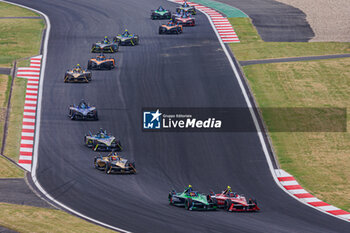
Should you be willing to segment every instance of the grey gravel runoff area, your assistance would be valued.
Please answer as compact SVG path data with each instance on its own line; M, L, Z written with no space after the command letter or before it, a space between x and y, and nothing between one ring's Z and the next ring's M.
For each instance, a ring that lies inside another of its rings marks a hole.
M317 42L333 41L336 42L350 42L350 0L275 0L298 8L306 14L306 18L315 33L315 37L310 41Z
M263 40L267 42L307 42L314 37L314 33L308 22L307 22L305 13L299 9L289 5L272 0L216 0L232 6L241 10L249 16L252 20L252 22ZM313 0L305 0L309 2Z

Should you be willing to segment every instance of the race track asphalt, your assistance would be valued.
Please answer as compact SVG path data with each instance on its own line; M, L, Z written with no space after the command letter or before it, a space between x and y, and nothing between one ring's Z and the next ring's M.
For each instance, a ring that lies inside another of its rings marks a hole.
M306 14L299 9L289 5L272 0L217 0L218 2L222 2L237 8L246 13L252 20L252 22L263 40L267 42L306 42L314 37L314 33L306 19Z
M37 177L45 190L62 203L88 216L120 228L135 232L340 232L350 232L350 224L326 215L304 205L291 198L276 185L269 170L256 133L142 133L141 128L141 107L246 107L243 96L227 59L206 17L200 13L196 17L198 24L195 28L185 28L183 35L157 35L159 21L149 20L150 10L162 5L174 11L176 5L161 0L89 1L12 0L45 12L52 22L44 84ZM206 212L201 211L193 212L168 205L167 194L173 186L180 190L189 184L203 193L212 189L218 192L229 184L236 191L256 198L262 211L258 213L228 213L224 211ZM117 69L112 71L94 71L91 84L63 84L64 71L78 63L85 66L92 55L90 49L92 43L101 39L106 35L110 37L126 29L140 35L140 45L135 47L121 47L119 53L112 55L117 61ZM101 127L105 128L121 139L125 150L121 155L135 160L138 174L134 175L108 175L93 168L93 159L96 153L83 146L83 137L89 130L96 131ZM70 104L79 102L83 98L97 106L100 118L99 122L78 122L67 119L67 109Z

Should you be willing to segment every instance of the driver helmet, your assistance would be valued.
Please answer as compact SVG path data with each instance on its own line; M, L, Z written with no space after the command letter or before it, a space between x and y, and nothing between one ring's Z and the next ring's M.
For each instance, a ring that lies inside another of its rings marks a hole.
M97 56L97 60L104 60L105 58L105 57L102 52L101 54Z
M98 133L102 136L101 137L105 135L105 133L103 129L101 128L100 127L100 132Z
M123 34L123 36L129 36L130 34L126 28Z
M193 185L188 185L187 191L190 192L192 192L193 191L192 186Z
M86 108L87 107L85 101L83 100L81 100L80 107L82 108Z
M74 71L79 72L81 71L81 67L80 64L77 64L74 70Z

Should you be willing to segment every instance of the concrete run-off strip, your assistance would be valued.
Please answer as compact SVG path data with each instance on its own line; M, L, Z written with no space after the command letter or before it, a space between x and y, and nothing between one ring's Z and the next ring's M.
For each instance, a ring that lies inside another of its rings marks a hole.
M191 0L191 2L193 2L209 7L219 11L226 15L227 18L231 18L244 17L244 18L248 17L245 13L238 9L227 4L219 2L208 0Z
M10 75L11 71L11 68L0 67L0 74Z
M7 228L0 226L0 233L16 233L16 231L11 230Z
M314 33L306 19L306 14L299 9L273 0L215 0L220 2L237 8L241 10L250 17L259 34L264 41L275 42L306 42L314 37Z
M326 59L345 58L350 57L350 54L338 54L336 55L329 55L317 56L297 57L286 58L270 59L255 60L241 61L239 62L241 66L253 65L258 64L280 63L285 62L295 62L304 61L317 60Z
M7 178L5 179L0 179L0 202L15 204L26 205L40 207L48 208L52 208L52 206L47 203L37 196L28 186L23 178Z

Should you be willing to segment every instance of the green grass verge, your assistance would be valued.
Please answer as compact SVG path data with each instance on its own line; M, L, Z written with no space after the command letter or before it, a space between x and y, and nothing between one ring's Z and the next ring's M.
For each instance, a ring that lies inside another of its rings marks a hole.
M39 53L42 31L45 25L43 19L0 19L0 67L11 67L14 60L31 56L36 55ZM25 94L26 80L16 78L14 81L11 103L7 137L4 154L17 162L19 155L19 150L21 134L22 122ZM9 4L0 2L0 17L35 17L40 15L26 9ZM13 177L23 177L23 171L6 160L2 158L0 169L0 177L6 178ZM4 96L0 96L0 103L4 103L0 113L2 117L4 116L7 104L11 80L8 80L7 85L3 101L2 98ZM17 66L28 66L29 64L28 60L18 62ZM3 136L3 120L0 125L1 139ZM0 83L0 90L2 86L2 83Z
M271 130L280 124L278 120L277 112L266 112L263 109L262 114L269 131L281 167L294 176L302 186L322 200L350 212L350 171L348 167L350 163L350 132L320 132L316 133L306 132L288 132L278 133ZM350 94L348 90L350 83L350 57L341 59L335 59L301 62L281 63L245 66L244 71L260 108L261 107L350 107ZM328 123L324 115L315 114L308 119L302 118L296 119L301 122L310 121ZM349 128L350 121L346 121Z
M8 126L8 131L4 153L8 157L16 161L18 161L21 136L22 124L24 106L25 98L25 94L27 79L17 78L14 81L10 110L10 114Z
M4 75L0 75L0 149L2 146L2 141L3 137L2 133L4 129L4 125L6 116L7 102L9 93L9 89L11 82L11 76Z
M314 42L310 43L300 42L263 42L252 23L250 18L230 18L229 20L233 26L241 42L242 43L231 43L230 47L239 61L252 60L290 57L311 56L334 54L339 54L350 53L350 43L330 42Z
M6 159L0 156L0 177L3 178L23 178L24 176L24 171Z
M49 232L53 233L70 232L74 232L78 233L83 232L89 233L87 232L115 232L88 222L77 217L71 215L59 210L50 209L34 207L19 205L0 203L0 225L12 230L25 233L28 232Z
M30 65L30 59L29 58L27 59L21 60L17 62L16 66L19 67L29 67Z
M11 76L4 75L0 75L0 105L1 103L0 114L1 118L0 125L0 146L2 146L3 133L2 135L2 133L4 129L5 118L7 105L8 101L11 82L12 79ZM22 177L24 176L24 172L19 168L4 158L0 156L0 177L3 178L15 178Z
M42 35L42 30L44 27L44 23L42 19L0 19L0 67L11 67L13 61L17 59L32 56L38 54L40 48L40 44Z
M14 5L1 2L0 3L0 17L36 17L40 16L40 15L32 11L30 11L24 8L19 7Z

